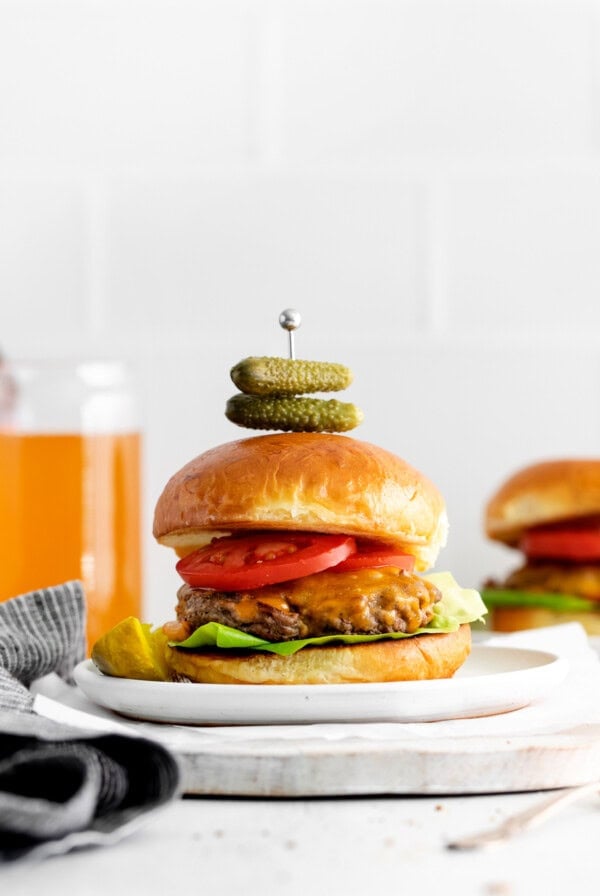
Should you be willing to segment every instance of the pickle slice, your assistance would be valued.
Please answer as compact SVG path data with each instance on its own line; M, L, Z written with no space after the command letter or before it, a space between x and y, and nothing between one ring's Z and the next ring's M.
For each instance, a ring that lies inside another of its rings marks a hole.
M276 430L298 432L345 432L358 426L363 421L363 412L352 403L345 403L332 399L321 399L297 397L257 397L238 393L228 400L225 413L230 421L244 427L260 430Z
M238 389L243 393L256 396L266 396L277 395L282 396L307 394L305 393L340 391L348 387L353 379L352 371L344 365L337 363L290 359L278 357L248 357L239 362L231 369L231 378Z
M93 646L91 657L94 663L100 671L107 675L126 678L155 681L163 681L170 680L164 655L167 639L161 629L151 630L151 626L134 617L127 617L99 638Z

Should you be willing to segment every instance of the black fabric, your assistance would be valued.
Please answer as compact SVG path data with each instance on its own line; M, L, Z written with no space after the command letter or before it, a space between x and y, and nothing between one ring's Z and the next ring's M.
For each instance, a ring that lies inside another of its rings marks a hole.
M39 858L87 845L113 842L144 814L178 795L180 776L177 761L164 747L145 739L119 734L103 734L71 728L34 714L29 684L52 671L69 681L73 668L85 655L85 600L80 582L70 582L0 603L0 862L26 857Z

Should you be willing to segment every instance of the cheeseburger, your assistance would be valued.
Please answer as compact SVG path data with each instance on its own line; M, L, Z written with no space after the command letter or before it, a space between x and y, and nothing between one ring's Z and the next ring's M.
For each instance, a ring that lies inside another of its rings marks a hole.
M158 541L178 553L177 571L182 581L177 595L176 618L163 626L168 674L175 680L217 683L301 684L392 681L451 677L467 658L471 643L469 623L486 613L478 592L459 588L450 574L421 575L432 566L446 538L447 522L444 500L435 486L408 463L379 447L343 435L295 432L257 436L215 447L191 461L170 479L156 505L153 532Z
M506 481L490 499L485 510L485 526L488 537L522 553L524 562L505 579L487 582L483 595L491 615L491 627L500 631L509 631L573 621L581 622L590 634L600 634L600 459L567 459L536 463L517 472Z

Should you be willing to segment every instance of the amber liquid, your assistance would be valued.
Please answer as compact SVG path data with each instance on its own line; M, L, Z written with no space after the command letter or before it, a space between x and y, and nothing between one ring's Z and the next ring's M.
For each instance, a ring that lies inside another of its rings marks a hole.
M22 434L0 431L0 600L74 579L80 579L85 587L88 615L87 631L88 651L100 635L128 615L140 615L141 601L140 494L140 437L138 433L88 435L68 434Z

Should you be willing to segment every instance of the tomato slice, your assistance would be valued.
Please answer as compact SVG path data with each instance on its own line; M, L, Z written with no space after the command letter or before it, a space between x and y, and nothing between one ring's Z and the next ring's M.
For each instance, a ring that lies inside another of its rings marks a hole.
M176 566L177 572L190 586L226 591L257 588L270 584L283 582L322 571L338 564L356 550L355 539L344 535L324 535L312 533L264 532L245 536L228 536L220 538L181 559Z
M336 566L334 571L342 571L353 570L370 567L393 566L409 571L413 571L415 560L414 556L406 554L390 546L375 543L358 545L357 552L351 555Z
M594 520L533 528L524 533L519 544L520 549L531 559L555 559L576 562L591 562L600 561L600 521Z

